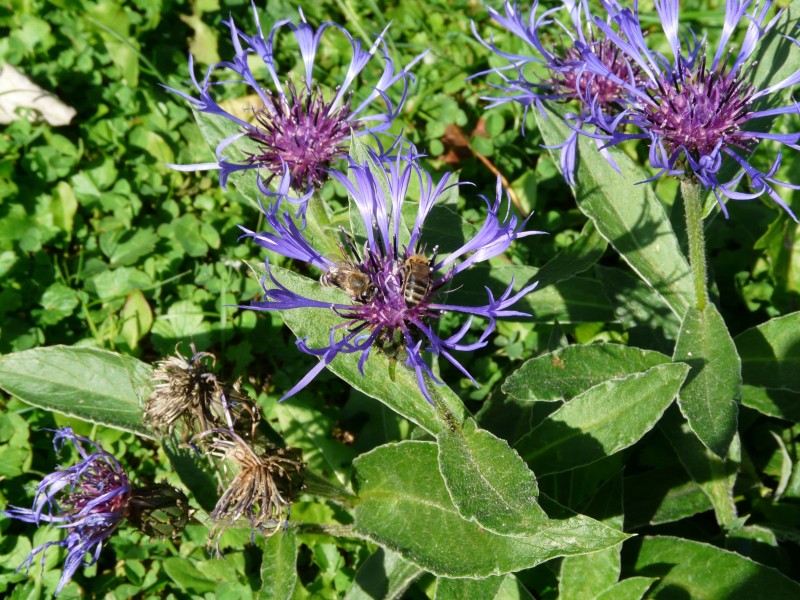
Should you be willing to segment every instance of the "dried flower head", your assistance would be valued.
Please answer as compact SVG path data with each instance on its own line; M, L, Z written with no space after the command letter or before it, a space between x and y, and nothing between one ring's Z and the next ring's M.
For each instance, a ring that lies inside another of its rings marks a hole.
M225 472L232 476L210 516L213 523L209 536L214 539L218 549L219 538L227 528L243 517L247 519L250 527L267 535L275 534L288 518L289 507L295 495L302 487L303 473L305 466L301 459L300 451L269 446L262 451L257 451L242 437L229 429L217 428L195 435L193 442L205 444L208 454L221 460Z
M60 451L65 441L69 441L78 452L82 460L75 466L59 469L45 476L38 485L32 509L10 507L2 513L8 517L35 524L49 523L66 530L66 537L62 540L45 543L35 548L19 568L25 567L29 569L35 556L40 553L43 568L47 548L57 545L66 549L67 553L61 578L55 592L56 597L81 565L87 567L96 563L99 558L103 545L127 516L132 495L132 490L128 477L116 459L91 440L74 434L70 427L55 431L54 444L56 451Z
M625 101L640 84L641 72L636 63L629 60L616 44L598 33L587 0L563 0L562 6L546 10L537 17L539 1L534 0L527 19L517 3L506 0L504 4L504 15L491 8L487 8L490 17L509 32L524 42L530 49L530 53L514 54L499 49L492 38L488 41L481 38L473 22L473 33L484 46L510 64L478 73L471 77L493 73L501 77L504 83L491 85L501 91L500 95L484 98L490 102L488 109L510 102L516 102L525 107L525 113L533 104L541 110L543 101L568 102L576 111L565 114L564 118L573 130L572 135L560 146L562 171L568 182L574 183L575 158L579 133L589 134L595 130L597 112L603 116L602 121L621 113ZM588 70L585 63L587 55L600 62L612 76ZM555 15L563 10L567 13L569 22L562 22ZM592 134L600 147L603 141ZM609 160L608 153L601 149Z
M219 169L220 182L224 189L230 173L252 169L265 173L265 181L259 183L264 194L283 196L303 207L312 190L328 177L328 171L336 161L347 156L347 143L351 137L385 132L399 113L406 96L410 68L423 57L417 56L409 65L397 72L384 43L385 29L367 50L341 26L327 21L315 30L308 24L301 9L300 21L282 20L275 24L266 38L263 33L257 12L253 3L257 34L251 37L241 32L231 18L228 23L236 53L231 61L225 61L211 67L201 83L195 77L191 55L189 65L199 98L168 88L190 102L197 111L222 117L235 124L241 131L220 142L216 150L217 162L187 165L170 165L177 169L187 171ZM314 80L313 71L318 48L324 32L331 28L339 30L351 44L352 58L341 85L328 92ZM276 36L288 26L297 41L304 70L304 78L300 83L282 82L275 56ZM244 83L259 99L260 105L251 107L253 122L228 112L213 99L212 92L215 86L225 86ZM351 88L379 50L383 57L383 72L379 80L368 85L362 99L354 106ZM250 55L255 55L262 61L270 88L263 87L247 61ZM388 89L402 81L402 97L396 105L389 97ZM232 72L237 78L212 81L212 73L223 69ZM269 189L268 184L274 177L278 177L277 192ZM374 105L383 102L383 109L375 110ZM297 197L288 197L291 188Z
M239 382L232 384L220 381L213 372L215 356L207 352L196 352L192 344L192 356L188 359L176 349L176 353L157 363L151 379L155 385L153 393L147 398L144 416L145 422L154 429L170 434L179 422L183 423L184 441L193 433L221 426L234 427L233 422L229 422L232 413L236 419L246 415L249 426L254 427L260 417L257 410L241 387Z
M713 192L723 213L728 216L723 197L735 200L748 200L767 194L795 220L796 216L775 190L776 185L798 190L795 185L775 179L775 175L783 160L780 150L769 168L760 171L749 156L764 139L799 150L800 132L772 133L759 131L758 120L800 113L796 101L782 107L780 99L772 95L800 83L800 69L780 81L758 89L752 79L755 63L751 59L760 42L779 19L766 20L772 4L769 0L754 3L750 0L728 0L720 41L712 56L705 45L685 48L679 33L679 2L675 0L656 0L655 6L672 53L672 60L648 48L635 2L633 9L623 8L614 0L604 3L618 30L598 20L597 25L607 37L643 75L644 86L632 86L596 61L587 61L587 69L616 81L627 88L629 95L625 113L602 126L608 131L607 146L633 139L649 140L649 162L660 172L655 176L676 175L692 178ZM737 53L730 45L738 26L747 27ZM728 181L719 181L726 163L741 172ZM737 191L745 174L750 182L750 191ZM596 112L596 121L602 120L602 113ZM795 44L800 44L796 39L786 38Z
M366 240L361 254L352 243L344 260L324 256L310 244L288 214L279 215L279 206L275 205L265 211L267 221L273 231L257 233L242 229L260 245L283 256L308 262L323 271L321 284L339 287L349 298L350 302L332 303L310 299L288 289L273 277L267 261L268 275L274 287L264 287L265 299L245 307L257 310L278 310L314 308L335 312L343 321L330 331L329 345L311 349L303 338L296 343L302 351L319 357L321 361L283 397L291 396L305 386L340 353L359 353L361 372L372 348L376 347L393 357L406 354L406 365L414 369L422 394L432 403L425 382L425 375L440 384L422 355L425 350L445 358L478 385L453 355L451 351L470 351L484 347L498 317L529 316L509 308L534 288L534 283L513 294L513 281L497 300L488 288L489 302L486 306L465 306L442 302L443 287L472 265L502 254L515 239L541 232L523 232L523 224L508 210L501 215L502 189L498 180L495 202L484 199L490 209L482 228L462 246L440 257L434 244L426 244L422 237L425 220L442 194L450 187L448 173L435 185L431 176L418 165L415 153L410 149L389 161L381 162L375 153L363 165L351 160L349 179L342 174L333 174L345 187L358 211ZM431 322L439 318L446 310L471 315L463 327L448 339L440 338ZM419 178L420 198L415 223L407 228L401 214L413 174ZM473 321L472 314L487 318L488 325L478 341L462 343ZM385 185L389 198L382 192Z

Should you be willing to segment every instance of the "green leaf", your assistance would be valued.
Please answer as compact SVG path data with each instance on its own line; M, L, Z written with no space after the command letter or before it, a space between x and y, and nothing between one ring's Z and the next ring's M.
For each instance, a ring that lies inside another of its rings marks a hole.
M211 329L210 323L204 319L204 312L202 307L189 300L179 300L170 305L166 314L162 314L157 317L152 327L152 333L155 338L154 342L159 348L163 354L169 354L174 348L176 343L185 341L189 339L202 344L201 340L207 337Z
M134 358L99 349L62 346L37 348L17 353L0 356L0 386L7 392L32 405L146 437L154 437L142 421L142 405L151 390L149 380L152 371L150 366Z
M537 279L541 287L569 279L591 268L603 255L607 247L607 242L599 233L592 223L588 222L577 239L544 265L537 274Z
M631 577L615 584L596 596L596 600L640 600L657 579L646 577Z
M650 185L642 182L650 177L644 170L636 167L624 153L613 148L607 150L622 171L618 173L598 151L593 141L583 136L579 136L576 175L577 184L574 190L578 206L592 221L600 233L643 280L651 286L677 315L682 316L691 305L694 297L690 271L668 217ZM549 107L545 118L539 110L533 112L545 143L549 145L559 145L573 133L558 114Z
M534 424L538 424L547 416L559 407L555 403L531 402L527 403L519 402L505 394L496 393L489 396L476 415L476 419L481 427L508 441L512 446L522 437L528 434Z
M483 579L456 579L438 578L434 600L491 600L495 598L505 580L505 576L496 576Z
M178 556L169 556L161 562L165 573L179 586L184 590L200 594L218 591L220 584L234 585L238 584L238 579L233 561L229 560L224 561L216 559L201 561Z
M534 598L526 587L518 578L513 575L506 575L494 600L534 600Z
M218 483L213 474L214 470L209 457L199 454L196 450L181 442L175 435L161 439L161 446L173 470L198 504L207 513L212 512L217 501L218 493Z
M612 547L594 553L578 556L565 558L562 562L559 584L559 600L582 600L586 598L596 598L605 590L616 583L620 572L620 547Z
M364 365L364 375L358 370L359 353L339 355L327 368L359 391L382 402L391 409L435 435L447 426L446 421L424 397L420 391L414 370L407 368L400 359L394 365L395 375L394 382L389 376L391 366L389 357L374 347ZM344 320L329 309L294 309L280 311L285 323L299 338L308 337L308 343L311 348L327 346L331 329L342 324ZM342 302L340 291L333 289L323 289L319 283L287 270L272 266L271 271L284 285L296 293L309 298L333 302ZM456 394L448 386L440 386L428 381L428 390L436 405L449 411L453 418L460 423L468 416L468 411Z
M571 345L527 361L516 371L509 376L502 386L502 391L518 401L568 401L577 395L598 384L608 380L623 378L633 373L642 372L657 365L670 362L671 358L657 352L649 351L617 344L600 343L585 345Z
M29 438L29 426L26 420L18 414L13 412L3 412L0 416L0 446L3 458L0 462L0 478L13 478L30 471L33 453Z
M110 300L125 296L132 290L146 288L152 285L152 279L145 273L132 267L121 267L111 270L103 271L94 276L86 282L86 289L94 293L102 300Z
M800 585L779 572L737 554L706 544L673 537L646 537L641 540L641 546L636 557L634 571L638 575L662 578L650 594L658 598L689 598L698 599L745 598L749 600L775 600L779 598L800 598Z
M419 567L403 559L399 554L379 547L361 566L356 574L355 580L343 600L373 600L379 598L385 600L399 600L408 588L423 572Z
M634 444L652 428L675 397L689 370L687 365L676 363L657 365L644 372L599 384L577 396L549 416L537 427L515 444L515 448L538 475L563 471L594 462Z
M726 532L725 541L725 549L735 552L764 565L778 568L784 565L786 548L779 544L779 535L782 541L787 539L783 537L780 527L773 529L756 525L746 525L739 527L735 527Z
M304 448L303 458L311 470L330 474L343 484L348 480L348 469L356 454L353 449L342 444L330 435L335 425L335 421L311 407L299 399L290 398L281 404L280 409L276 411L281 431L285 432L286 443L291 446Z
M723 459L737 430L738 410L741 394L741 364L736 349L723 319L714 304L708 304L702 312L693 307L686 313L672 359L684 362L691 366L691 372L678 397L678 403L692 430L705 446Z
M607 295L612 303L616 318L628 335L628 345L657 350L671 355L680 329L680 320L661 300L654 290L639 279L620 269L604 267L597 265L594 270L597 277L602 282Z
M255 597L273 600L291 600L297 584L297 571L296 567L297 555L297 542L294 530L290 528L278 532L267 538L264 544L261 568L261 588Z
M446 429L437 436L439 447L439 467L450 496L460 515L465 519L474 521L483 527L497 533L522 535L534 530L548 520L547 515L537 502L538 490L535 476L515 451L511 449L506 441L498 438L487 431L478 429L474 420L468 419L462 426Z
M406 559L438 576L480 578L529 568L555 557L591 552L620 543L627 537L624 533L584 516L574 515L546 521L541 527L525 536L497 534L461 518L453 504L438 469L437 448L435 443L407 441L383 446L359 457L354 463L359 501L355 509L355 529L358 534L399 553ZM424 535L415 527L409 527L409 523L425 523Z
M100 249L108 258L112 267L134 265L143 257L151 254L160 238L151 228L139 228L135 230L116 230L107 232L100 235L99 240Z
M728 459L723 460L708 450L693 433L678 410L669 409L659 424L659 428L675 451L682 465L707 496L713 505L718 524L725 529L737 516L736 508L733 497L733 489L740 460L740 446L735 436Z
M800 393L800 311L780 317L774 318L756 327L747 330L736 336L734 341L741 357L742 367L742 378L745 384L774 389L782 389Z
M555 477L557 489L562 489L562 481L569 492L565 494L572 506L583 506L585 511L612 527L622 529L624 521L623 496L622 457L617 455L590 466L573 470ZM618 581L621 570L621 556L622 546L618 545L589 554L567 557L562 560L559 582L559 600L581 600L585 598L593 598Z
M153 314L148 302L143 293L139 290L133 290L128 296L120 312L121 328L121 334L130 348L136 348L139 342L149 331L153 323Z
M194 116L202 135L212 152L208 154L201 161L216 162L214 157L219 143L228 138L241 132L240 127L229 119L219 116L206 114L192 109ZM250 202L252 208L259 209L259 202L263 196L257 185L257 179L247 170L231 173L229 180L240 194ZM232 151L237 152L236 148L251 150L256 150L245 136L239 139L235 145L229 147Z
M534 322L551 323L556 320L562 323L593 322L605 322L614 320L612 308L600 283L593 279L582 277L573 277L548 285L538 286L535 290L521 299L514 305L515 309L529 314ZM492 289L496 296L514 280L514 289L519 289L538 280L538 269L523 265L505 265L501 266L475 265L458 276L458 290L452 294L453 299L449 301L465 305L478 306L487 304L486 286Z
M679 464L650 470L641 474L624 478L625 530L633 530L649 525L658 525L676 521L713 509L708 497L695 482L689 480L685 470Z
M50 211L53 216L53 224L66 233L69 239L72 239L74 218L78 207L78 203L73 188L65 181L59 181L54 190L54 195L51 204Z
M536 290L522 299L515 305L515 309L530 313L532 322L543 323L550 323L557 321L562 324L587 322L592 323L613 321L614 317L611 307L602 287L596 280L583 277L574 277Z
M187 254L192 257L201 257L207 255L209 251L208 245L201 235L201 222L192 214L185 214L171 222L171 227L174 233L175 238Z
M800 67L800 52L792 41L800 18L800 3L796 0L787 6L773 28L758 45L754 61L755 68L751 79L755 85L755 89L759 90L774 84L795 73ZM786 98L790 98L791 88L778 92ZM758 109L763 108L757 105Z
M778 484L774 492L774 501L778 502L786 491L792 476L793 472L792 458L787 448L785 443L781 437L773 431L769 431L778 446L780 458L780 476Z
M198 62L205 64L216 64L221 60L218 51L217 36L217 32L203 21L202 16L202 4L198 2L193 2L193 15L180 14L180 19L191 29L193 33L189 43L189 51Z
M61 283L57 282L48 287L43 294L40 301L43 310L36 313L39 317L38 322L43 325L52 325L71 315L80 302L80 297L77 291Z
M744 384L742 388L742 404L765 415L794 422L800 421L800 394L788 390L757 387Z

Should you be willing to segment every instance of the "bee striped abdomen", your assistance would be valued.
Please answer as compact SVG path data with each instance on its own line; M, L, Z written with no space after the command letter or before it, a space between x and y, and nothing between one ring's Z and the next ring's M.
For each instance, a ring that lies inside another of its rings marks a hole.
M408 257L405 261L403 266L404 272L404 286L403 291L405 304L409 308L413 308L419 305L424 299L430 290L432 283L430 276L432 270L428 258L423 255L416 254Z

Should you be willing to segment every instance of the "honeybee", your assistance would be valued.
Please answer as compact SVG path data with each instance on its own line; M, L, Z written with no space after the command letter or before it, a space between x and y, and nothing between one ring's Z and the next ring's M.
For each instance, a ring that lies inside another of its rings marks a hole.
M344 246L340 245L344 260L334 265L320 277L320 284L326 287L337 287L345 292L355 301L366 303L370 303L377 293L377 288L372 282L371 278L361 270L360 266L351 260L345 251Z
M408 308L412 308L419 305L423 300L430 290L432 286L431 274L433 270L432 266L436 258L437 249L434 248L433 256L430 260L423 254L413 254L406 258L403 264L404 281L403 286L403 290L405 303Z

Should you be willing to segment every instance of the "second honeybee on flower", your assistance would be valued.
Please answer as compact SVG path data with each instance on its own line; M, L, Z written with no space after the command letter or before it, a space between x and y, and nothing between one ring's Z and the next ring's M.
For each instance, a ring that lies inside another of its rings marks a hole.
M366 304L372 301L375 296L377 289L370 276L362 270L362 266L351 259L344 247L340 244L343 260L334 264L320 278L321 285L328 287L337 287L349 295L352 300Z
M433 284L431 277L437 254L437 248L434 248L433 255L431 259L423 254L413 254L407 257L403 263L402 269L403 273L403 292L405 303L408 308L412 308L419 305L430 291Z

